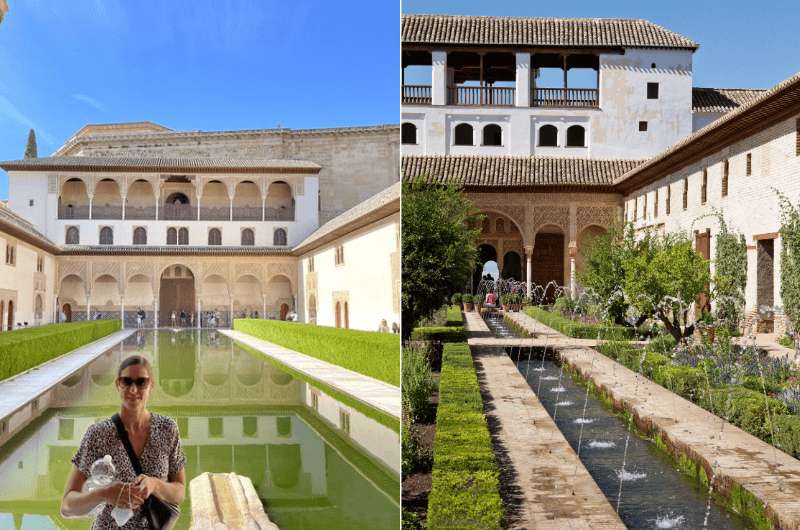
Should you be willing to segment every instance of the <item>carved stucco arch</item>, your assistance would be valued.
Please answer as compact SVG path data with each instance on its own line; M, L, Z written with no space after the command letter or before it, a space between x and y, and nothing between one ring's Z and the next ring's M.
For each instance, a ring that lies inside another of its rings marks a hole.
M533 217L532 241L535 241L535 237L541 229L547 226L553 226L557 227L564 233L565 237L569 237L570 233L569 228L569 206L538 206L534 208Z
M613 224L615 219L616 211L615 206L578 206L576 213L576 238L578 238L583 231L591 226L597 226L607 231Z
M525 207L512 205L505 207L497 205L487 206L476 204L482 213L491 213L501 215L511 221L520 233L523 242L523 246L527 245L528 235L525 230L526 226L525 217Z

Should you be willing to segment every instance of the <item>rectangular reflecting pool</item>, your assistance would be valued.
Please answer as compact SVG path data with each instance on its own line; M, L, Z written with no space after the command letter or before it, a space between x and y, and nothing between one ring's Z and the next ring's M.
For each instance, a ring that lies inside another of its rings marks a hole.
M204 472L235 472L251 479L271 519L283 530L320 528L333 529L398 529L400 517L399 495L400 433L369 408L343 396L333 397L309 381L301 380L214 331L140 331L52 389L40 402L48 404L46 411L0 449L0 529L89 528L89 519L63 519L58 512L72 459L88 426L118 411L120 400L114 384L117 366L125 357L139 353L152 361L155 382L148 409L175 418L180 430L183 449L186 455L187 494L178 528L189 528L192 518L187 482Z

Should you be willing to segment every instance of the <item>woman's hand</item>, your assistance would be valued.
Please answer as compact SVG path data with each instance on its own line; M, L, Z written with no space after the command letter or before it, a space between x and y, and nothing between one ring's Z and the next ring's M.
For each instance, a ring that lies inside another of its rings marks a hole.
M137 477L133 483L139 494L143 499L147 499L150 495L154 494L160 482L157 478L142 474Z
M103 497L106 503L124 508L131 508L133 511L139 509L148 496L143 496L139 488L135 486L135 483L126 483L115 481L104 488Z

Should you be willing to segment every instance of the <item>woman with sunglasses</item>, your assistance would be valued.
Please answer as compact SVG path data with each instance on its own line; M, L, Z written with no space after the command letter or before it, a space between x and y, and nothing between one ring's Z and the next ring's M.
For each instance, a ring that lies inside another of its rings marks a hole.
M185 494L185 457L181 448L179 432L176 422L170 418L149 412L146 407L153 384L150 363L142 356L130 356L120 364L115 384L122 402L119 414L90 426L83 438L77 453L72 460L73 466L61 504L61 513L68 517L83 516L99 504L106 504L91 529L98 530L123 528L128 529L147 527L147 517L140 508L151 494L164 502L178 505L183 501ZM116 471L115 480L109 485L90 491L82 491L83 483L89 478L92 464L106 455L111 455ZM140 462L142 474L136 472L115 423L118 416L132 449ZM121 527L115 520L131 514L126 509L133 510L133 514Z

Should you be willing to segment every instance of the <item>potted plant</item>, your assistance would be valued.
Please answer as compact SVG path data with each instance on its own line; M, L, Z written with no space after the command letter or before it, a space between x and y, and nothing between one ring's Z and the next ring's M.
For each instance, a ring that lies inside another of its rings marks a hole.
M476 312L480 313L482 304L482 300L481 295L477 294L476 293L473 297L473 302L475 309Z
M473 300L472 295L468 293L464 293L463 295L462 293L462 300L465 312L468 312L473 310Z
M450 300L452 305L456 305L461 306L462 296L460 293L456 293L452 295Z
M510 299L512 295L509 293L510 294L505 294L501 296L501 304L503 311L508 311L510 307Z

